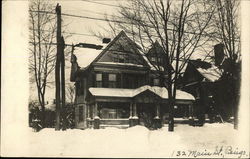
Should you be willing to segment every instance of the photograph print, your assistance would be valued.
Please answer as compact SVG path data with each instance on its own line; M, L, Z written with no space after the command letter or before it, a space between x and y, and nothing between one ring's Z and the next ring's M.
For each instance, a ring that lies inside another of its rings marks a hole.
M3 1L3 7L9 8L14 3L25 4L26 19L27 45L26 49L28 93L27 104L23 106L27 111L22 115L27 117L25 128L24 148L19 148L19 152L14 152L18 148L3 140L2 156L35 157L93 157L178 158L249 158L249 118L246 122L243 117L249 112L249 91L244 91L249 84L249 69L244 61L248 50L243 48L246 43L243 39L244 5L249 7L249 2L237 0L143 0L77 0L73 1L61 0L32 0L23 2Z

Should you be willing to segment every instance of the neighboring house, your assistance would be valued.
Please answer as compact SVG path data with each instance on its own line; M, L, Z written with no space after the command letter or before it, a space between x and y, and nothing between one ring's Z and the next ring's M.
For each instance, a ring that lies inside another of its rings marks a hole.
M196 100L194 106L195 114L200 120L202 123L205 119L204 118L204 114L211 114L214 110L214 106L215 88L218 82L222 75L222 70L220 69L216 66L212 64L198 59L199 60L189 60L185 71L181 81L182 81L182 90L186 91L194 96Z
M160 127L168 113L168 94L166 88L164 88L159 77L155 74L156 70L149 61L148 58L154 62L153 57L154 59L153 49L149 49L147 56L142 52L140 47L127 36L122 30L100 53L87 67L82 68L78 62L79 60L77 56L73 53L71 60L72 65L71 70L71 81L75 83L76 88L75 109L75 122L77 128L85 128L92 127L97 128L113 125L125 127L141 124L145 124L147 119L156 123L157 127ZM182 108L182 112L181 116L192 117L192 106L194 99L193 95L177 89L176 102L176 107ZM157 41L153 46L159 48L160 46Z

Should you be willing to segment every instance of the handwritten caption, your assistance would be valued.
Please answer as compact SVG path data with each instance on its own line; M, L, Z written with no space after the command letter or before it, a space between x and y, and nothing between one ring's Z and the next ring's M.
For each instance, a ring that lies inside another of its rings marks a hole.
M249 152L240 149L236 147L235 148L232 146L216 146L214 150L206 150L208 149L200 150L181 150L173 151L172 156L173 157L190 157L194 158L199 157L216 157L223 158L227 157L240 158L248 158L249 156Z

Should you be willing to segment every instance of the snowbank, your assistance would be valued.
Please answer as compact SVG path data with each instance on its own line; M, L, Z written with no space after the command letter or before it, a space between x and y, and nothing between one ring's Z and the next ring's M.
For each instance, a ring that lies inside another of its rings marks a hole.
M194 127L187 125L176 124L175 131L173 132L168 132L167 127L163 127L162 129L151 131L142 126L137 126L126 129L108 128L96 130L92 129L81 130L77 129L69 129L66 131L54 131L54 129L44 129L37 133L35 132L30 132L29 143L30 144L29 155L34 156L49 156L51 157L56 156L101 157L175 157L177 151L184 150L195 150L199 149L208 151L209 150L214 151L216 146L237 146L236 139L237 141L238 132L233 129L233 125L228 123L224 124L206 124L202 127Z

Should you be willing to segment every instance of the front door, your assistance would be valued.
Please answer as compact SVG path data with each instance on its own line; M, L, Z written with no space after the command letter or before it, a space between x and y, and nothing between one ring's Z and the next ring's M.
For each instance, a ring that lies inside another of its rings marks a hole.
M156 112L155 113L156 108L155 110L155 104L153 103L140 103L142 104L138 104L138 114L140 125L142 125L149 128L153 126L153 120L155 116Z

